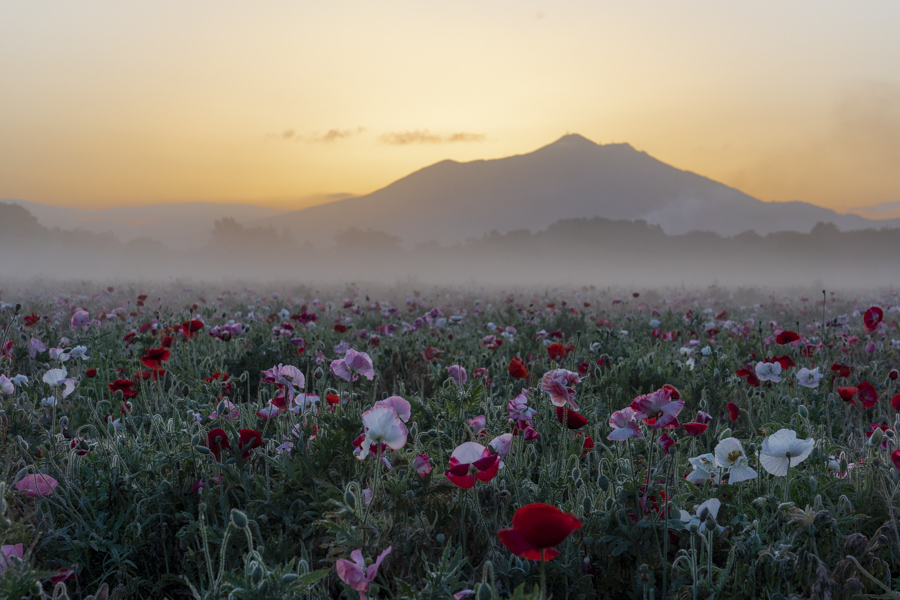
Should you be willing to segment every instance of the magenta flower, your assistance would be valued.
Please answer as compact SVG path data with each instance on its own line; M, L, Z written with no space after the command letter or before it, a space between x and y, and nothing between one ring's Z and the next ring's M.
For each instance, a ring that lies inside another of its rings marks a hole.
M42 474L31 474L26 476L15 484L16 489L29 497L38 497L51 495L58 484L57 480L48 475Z
M76 328L80 327L84 327L89 324L90 320L90 316L88 312L84 310L77 310L73 315L71 319L71 327Z
M614 441L622 441L632 437L640 439L644 437L635 417L636 413L632 408L627 407L619 411L614 412L609 419L609 424L613 429L607 439Z
M262 381L266 383L272 383L282 390L286 390L288 395L288 404L293 401L298 389L303 389L305 386L305 377L298 367L280 364L262 372L263 376Z
M515 422L517 429L524 429L533 424L533 417L537 410L528 406L528 391L523 389L521 394L508 402L509 422Z
M2 576L8 569L11 564L10 558L14 557L22 560L24 555L23 550L23 543L12 545L3 545L0 549L0 576Z
M475 436L477 436L485 432L486 420L485 415L480 415L468 420L468 423L472 429Z
M575 401L575 391L571 386L581 382L581 378L577 373L569 371L565 369L555 369L544 374L541 381L541 386L542 390L550 394L552 403L556 406L563 407L569 404L576 412L579 408Z
M379 567L383 560L391 551L393 547L388 547L379 555L374 564L366 567L364 559L360 550L354 550L351 554L352 561L345 559L338 559L335 566L338 576L341 580L349 585L360 594L360 600L367 600L366 592L370 584L376 577Z
M358 352L350 348L346 352L343 358L331 362L330 369L333 375L348 382L357 380L360 375L371 381L374 379L374 369L372 360L367 353L362 352Z
M639 396L634 399L630 406L635 412L634 419L655 419L652 424L654 429L663 428L675 422L678 415L684 407L685 402L681 400L673 401L669 390L663 388L649 394Z
M464 367L457 365L451 365L446 368L451 379L455 381L458 387L460 387L467 382L467 373Z

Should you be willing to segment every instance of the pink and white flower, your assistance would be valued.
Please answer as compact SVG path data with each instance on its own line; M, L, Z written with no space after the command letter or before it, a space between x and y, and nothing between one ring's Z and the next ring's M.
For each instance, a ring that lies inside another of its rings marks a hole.
M351 554L351 560L343 559L339 559L335 565L338 577L360 594L360 600L367 600L366 592L368 591L369 584L374 580L381 564L384 559L391 551L393 547L387 547L377 558L374 564L366 567L364 558L360 550L354 550Z
M350 348L346 352L343 358L332 361L330 368L333 375L348 382L357 380L360 375L371 381L374 379L374 369L372 360L366 352L358 352Z
M580 383L581 379L578 373L572 372L565 369L554 369L544 374L541 381L541 386L542 390L550 394L551 402L556 406L565 407L567 404L577 411L579 408L575 401L575 391L571 386Z

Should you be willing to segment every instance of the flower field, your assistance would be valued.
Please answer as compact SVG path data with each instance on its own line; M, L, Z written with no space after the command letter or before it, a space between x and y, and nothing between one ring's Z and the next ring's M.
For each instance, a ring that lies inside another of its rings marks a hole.
M772 292L761 290L483 289L343 286L331 289L89 284L19 286L0 291L0 598L432 598L679 598L900 598L900 416L900 300L894 291Z

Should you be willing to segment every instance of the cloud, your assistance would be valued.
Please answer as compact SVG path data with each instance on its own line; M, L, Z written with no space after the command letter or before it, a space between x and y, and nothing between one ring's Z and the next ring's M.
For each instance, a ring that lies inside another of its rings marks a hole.
M272 133L265 135L266 139L289 142L298 142L327 143L360 134L367 130L363 127L358 127L355 129L339 129L333 128L323 133L316 132L304 135L298 133L293 129L288 129L280 133Z
M395 145L424 144L433 144L467 142L480 142L486 140L486 134L482 134L465 132L460 132L447 135L432 134L427 130L417 130L413 131L401 132L389 132L378 137L379 141L386 144Z

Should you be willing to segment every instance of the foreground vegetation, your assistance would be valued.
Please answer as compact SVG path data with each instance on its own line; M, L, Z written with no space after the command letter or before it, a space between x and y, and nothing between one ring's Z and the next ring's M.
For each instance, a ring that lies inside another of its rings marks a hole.
M573 290L521 291L339 289L334 291L112 287L97 290L85 284L65 289L26 288L4 292L0 306L0 544L0 597L333 598L539 598L897 598L900 587L900 451L897 444L900 350L896 293L829 293L806 299L798 293Z

